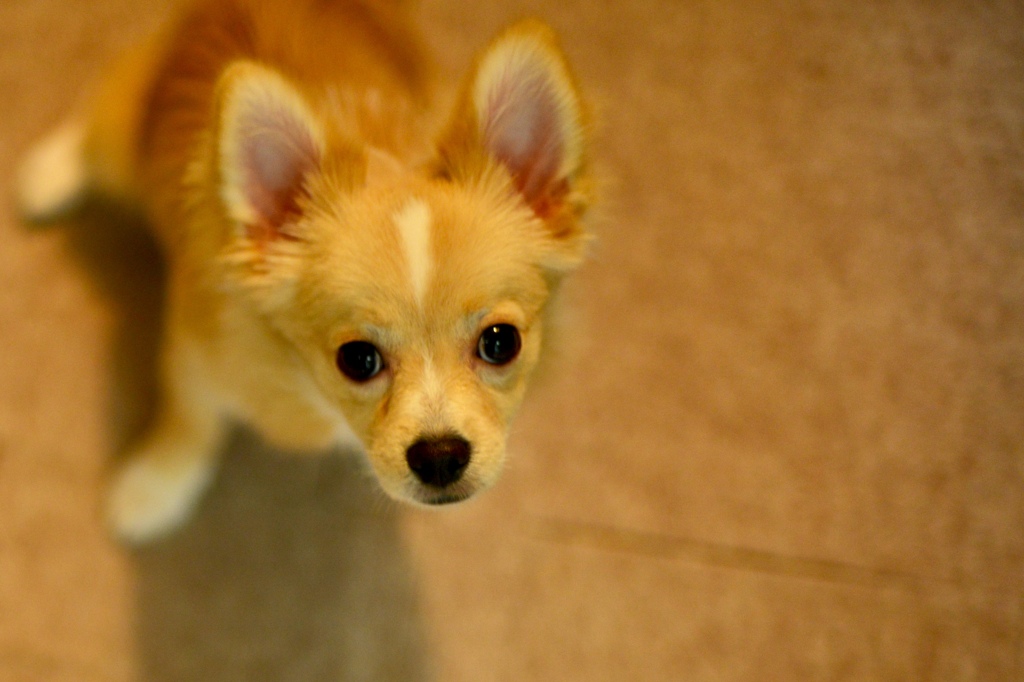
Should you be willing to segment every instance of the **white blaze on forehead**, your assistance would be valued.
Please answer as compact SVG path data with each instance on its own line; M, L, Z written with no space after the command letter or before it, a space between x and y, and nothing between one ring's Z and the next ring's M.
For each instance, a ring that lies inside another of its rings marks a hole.
M395 214L393 219L399 233L408 268L412 289L417 302L422 304L433 266L431 251L431 229L432 217L429 207L421 200L413 199Z

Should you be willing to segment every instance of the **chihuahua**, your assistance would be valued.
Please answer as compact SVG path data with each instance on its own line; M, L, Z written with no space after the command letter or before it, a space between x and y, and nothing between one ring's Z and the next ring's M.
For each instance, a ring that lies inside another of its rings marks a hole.
M554 297L563 279L583 261L589 240L583 219L591 200L587 110L552 29L528 20L504 30L475 58L444 117L435 115L433 69L405 10L397 0L214 0L198 4L114 66L86 107L31 150L21 169L18 188L22 210L29 219L42 220L67 212L84 196L97 193L141 208L169 265L164 330L160 345L158 406L152 421L113 476L107 501L108 520L119 537L139 543L172 531L187 519L214 475L227 424L244 421L274 445L290 450L321 450L340 444L360 447L388 496L422 506L464 501L495 482L505 461L507 431L543 351Z

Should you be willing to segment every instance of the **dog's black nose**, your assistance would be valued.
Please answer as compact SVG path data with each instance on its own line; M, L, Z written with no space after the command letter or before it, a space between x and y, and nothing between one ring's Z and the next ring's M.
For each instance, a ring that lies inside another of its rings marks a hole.
M458 480L469 463L471 455L471 444L459 436L443 436L445 437L420 439L408 448L406 455L408 466L424 484L442 488Z

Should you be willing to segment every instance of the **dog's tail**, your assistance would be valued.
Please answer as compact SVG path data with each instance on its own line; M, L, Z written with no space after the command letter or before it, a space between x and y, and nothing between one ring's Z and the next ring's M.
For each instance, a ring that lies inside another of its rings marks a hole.
M89 195L96 194L132 204L137 196L136 152L139 127L142 123L144 92L151 82L162 36L156 36L121 57L107 74L92 99L31 148L23 160L17 176L16 199L23 217L34 222L41 222L58 218L72 211Z

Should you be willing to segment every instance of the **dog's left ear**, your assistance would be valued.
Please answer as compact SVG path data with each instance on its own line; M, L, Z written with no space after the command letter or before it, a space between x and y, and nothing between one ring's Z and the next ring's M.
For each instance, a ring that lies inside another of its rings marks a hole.
M501 33L480 55L464 84L452 121L439 146L441 173L457 181L472 182L497 164L508 172L517 191L560 243L564 256L573 251L574 261L581 257L585 238L579 219L588 206L590 185L586 149L587 125L584 107L567 62L553 31L541 22L524 21Z

